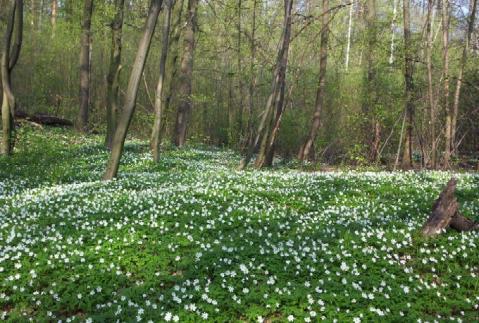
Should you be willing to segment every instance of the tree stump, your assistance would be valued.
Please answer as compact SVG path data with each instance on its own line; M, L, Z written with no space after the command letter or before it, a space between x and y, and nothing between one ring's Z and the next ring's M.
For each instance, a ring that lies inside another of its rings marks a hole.
M436 201L432 209L432 212L422 229L422 234L427 237L435 236L439 234L449 227L460 232L479 229L479 224L461 215L459 211L459 205L456 198L455 193L457 182L456 178L452 178L447 184Z

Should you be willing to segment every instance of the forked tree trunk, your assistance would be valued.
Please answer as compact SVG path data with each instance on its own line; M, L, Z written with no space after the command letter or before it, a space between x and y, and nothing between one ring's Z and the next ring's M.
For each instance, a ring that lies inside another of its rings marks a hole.
M451 125L451 152L453 156L457 153L456 144L456 135L457 121L459 110L459 104L464 73L465 66L467 61L468 52L472 34L474 30L475 23L475 19L477 7L477 0L472 0L471 3L469 20L468 27L466 34L464 46L461 58L458 76L456 86L454 98Z
M162 0L151 0L149 12L144 28L143 35L138 46L138 50L136 56L132 69L122 112L119 118L113 141L112 150L103 179L110 180L117 176L120 161L128 129L135 109L138 90L147 57L150 49L151 41L157 22L159 14L161 10Z
M13 92L11 84L11 73L17 62L20 54L23 37L23 0L11 0L7 18L7 26L5 32L0 69L1 69L2 89L3 96L2 99L2 147L1 152L5 155L12 155L14 146L14 120L16 104L16 99Z
M455 193L457 181L454 177L448 183L433 206L431 214L422 228L422 234L427 237L435 236L441 233L446 229L450 227L451 228L461 232L475 230L479 229L479 224L461 215L459 211L459 205L456 198Z
M195 35L197 27L197 14L198 0L188 0L188 16L184 34L184 48L180 71L179 86L178 90L179 102L176 119L174 139L174 144L179 147L181 147L186 143L187 130L192 108L192 100L191 96L192 92L192 79L195 43Z
M411 41L410 20L410 0L403 0L404 31L404 49L405 67L404 71L405 85L405 96L406 128L406 133L404 147L404 152L402 162L403 168L412 168L412 134L413 130L414 106L413 91L414 93L413 72L413 62Z
M268 127L264 129L259 153L255 163L255 168L261 168L271 166L273 158L276 141L278 135L284 109L284 103L286 76L291 38L292 26L292 14L293 0L284 0L284 18L282 42L279 52L278 59L277 71L272 93L271 104L267 107L265 115L270 119ZM259 130L257 134L262 134Z
M77 127L79 131L86 132L88 127L88 122L91 99L91 56L91 25L93 9L93 0L84 0L83 16L82 21L82 29L80 55L80 106Z
M162 40L162 51L160 61L159 79L156 92L155 105L155 117L151 139L151 146L153 161L158 162L160 157L161 131L161 125L163 112L164 90L165 77L167 57L168 57L170 28L171 24L171 18L174 0L166 0L166 15L164 22Z
M301 148L297 158L302 161L311 158L311 152L319 131L321 124L321 119L324 102L324 98L326 90L326 78L327 66L328 50L329 28L329 0L323 0L323 9L322 21L320 58L319 77L319 82L316 96L315 111L313 115L311 128L305 142Z
M107 131L105 141L105 146L111 150L113 138L115 132L119 109L119 79L121 68L122 42L122 36L125 0L116 0L116 15L111 25L112 33L112 43L110 59L110 67L107 79L107 107L106 105L107 113Z

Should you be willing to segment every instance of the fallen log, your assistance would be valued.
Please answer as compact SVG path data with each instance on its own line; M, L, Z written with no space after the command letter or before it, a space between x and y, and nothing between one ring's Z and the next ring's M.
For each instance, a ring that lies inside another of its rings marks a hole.
M449 227L459 232L468 231L479 229L479 224L460 214L459 207L455 194L457 183L456 179L452 178L447 184L434 204L431 214L422 229L422 234L427 237L435 236L439 234Z
M69 120L61 118L54 116L43 114L38 114L30 115L23 111L20 110L15 112L15 118L19 120L25 120L33 122L37 124L48 126L59 127L73 127L73 122Z

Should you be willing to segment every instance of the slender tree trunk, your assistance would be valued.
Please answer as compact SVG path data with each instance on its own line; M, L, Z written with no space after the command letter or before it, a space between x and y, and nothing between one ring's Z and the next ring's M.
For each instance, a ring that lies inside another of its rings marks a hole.
M446 113L445 145L444 164L445 169L450 167L450 160L452 148L451 140L452 118L452 110L449 103L449 0L442 0L442 25L443 47L443 76L444 74L443 103L444 109Z
M329 29L329 0L322 0L323 7L322 24L320 57L319 80L316 96L315 111L313 115L311 127L307 138L300 150L298 157L301 161L312 158L311 153L321 125L321 118L324 105L324 100L326 89L326 79L327 67L328 51Z
M459 104L461 92L462 83L463 79L465 66L467 61L468 52L472 34L474 30L475 23L475 19L477 8L477 0L471 0L470 14L467 32L465 37L465 41L461 58L458 76L456 83L456 87L454 97L452 116L451 133L451 146L453 156L457 153L456 144L456 135L457 121L459 109Z
M186 143L187 130L192 108L192 100L191 96L192 92L192 79L195 43L195 35L197 27L197 12L198 0L188 0L188 16L184 34L184 45L183 56L181 62L179 85L178 91L179 99L179 104L177 112L175 129L174 144L179 147L181 147Z
M124 103L123 109L118 121L117 126L113 140L112 150L103 179L110 180L117 176L120 161L128 129L135 109L138 90L139 86L150 47L152 38L157 22L159 14L161 10L162 0L151 0L149 12L144 28L143 35L138 46L138 50L136 56L132 69Z
M155 105L155 117L152 134L151 141L152 156L154 161L158 162L160 157L161 131L161 125L163 110L165 73L169 47L169 38L171 22L171 18L174 0L166 0L166 15L164 22L162 40L162 51L160 61L159 79L156 92Z
M377 91L376 87L377 80L376 69L374 65L374 61L376 57L375 49L377 40L376 19L376 0L368 0L364 6L365 28L366 26L367 40L367 56L364 60L364 69L366 73L364 90L362 106L362 110L365 120L363 124L364 132L366 136L366 143L369 147L369 159L371 162L376 161L378 154L378 149L380 142L380 136L381 134L379 122L375 116L374 106L375 106L377 98Z
M414 101L413 94L414 90L413 75L413 61L411 43L410 18L410 0L403 0L404 33L404 47L405 67L404 71L405 85L405 99L406 123L406 133L404 147L404 152L402 162L403 168L412 168L412 136L414 121Z
M52 30L52 39L55 35L56 29L56 24L58 13L58 0L52 0L51 3L51 14L50 19Z
M354 0L350 6L349 11L348 31L347 32L347 44L346 51L345 66L345 70L348 71L350 58L351 40L352 30L353 20Z
M256 54L256 48L257 50L256 41L256 26L257 8L258 2L257 0L253 0L252 25L250 45L250 58L249 75L250 79L249 86L248 104L247 127L247 138L245 141L246 145L243 147L248 147L252 145L253 137L254 139L253 115L255 94L257 77L255 72Z
M396 20L397 18L397 8L399 4L397 3L401 0L393 0L393 16L391 24L391 38L390 53L389 64L393 64L394 62L395 39Z
M115 132L117 119L119 110L119 79L121 68L122 44L122 35L124 15L124 10L125 0L116 0L115 4L116 6L116 16L111 24L112 36L112 41L110 59L110 67L107 79L107 104L106 108L107 118L107 131L105 141L105 146L111 150L113 138Z
M2 94L2 145L1 153L4 155L12 155L14 146L14 119L16 103L16 99L13 92L11 82L11 75L20 55L23 37L23 0L11 0L8 12L7 20L1 60L1 64Z
M284 19L282 43L279 51L277 72L275 77L276 83L272 90L273 99L269 108L268 106L266 115L271 115L271 120L269 123L269 127L265 131L259 153L255 163L255 168L261 168L271 166L273 158L276 140L281 122L284 109L284 98L286 78L286 73L288 64L289 50L291 38L292 20L292 14L293 0L284 0Z
M167 64L170 68L167 68L167 72L168 86L164 105L164 109L162 126L160 130L160 137L163 137L166 128L168 112L170 111L170 107L175 96L175 90L178 79L178 62L180 54L180 49L179 43L181 35L181 27L183 15L184 4L184 0L180 0L179 2L175 2L175 8L178 8L171 15L176 17L176 18L171 31L171 39L169 42L170 53L168 56Z
M242 42L242 9L243 11L242 4L242 0L238 0L238 5L237 10L238 10L237 39L237 57L238 81L239 103L239 113L237 118L238 122L239 138L242 138L244 134L243 124L244 112L244 101L243 97L244 93L243 84L243 62L241 50Z
M81 50L80 48L80 105L79 114L77 122L77 128L79 131L86 132L88 127L89 110L91 103L91 60L91 25L93 9L93 0L84 0L83 16L82 21Z
M437 166L437 156L436 133L436 101L434 97L433 73L432 60L433 32L433 20L434 0L428 0L428 5L427 26L426 24L427 32L427 37L426 60L427 66L428 88L428 94L430 113L430 131L431 139L430 137L431 145L431 165L434 170Z

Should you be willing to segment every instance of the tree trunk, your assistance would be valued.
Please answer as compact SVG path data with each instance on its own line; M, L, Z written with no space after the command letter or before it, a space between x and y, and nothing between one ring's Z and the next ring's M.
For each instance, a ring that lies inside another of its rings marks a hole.
M162 0L151 0L149 12L144 28L143 35L138 46L138 49L132 70L125 98L125 102L117 126L113 140L112 150L103 179L110 180L117 176L120 160L129 126L135 109L137 94L141 78L149 51L153 34L156 26L159 14L161 10Z
M470 14L467 32L466 34L464 46L461 58L458 76L456 84L453 106L451 126L451 147L452 153L454 156L457 152L456 145L456 134L457 122L462 83L463 79L465 66L467 61L468 52L472 34L474 30L476 12L477 8L477 0L471 0Z
M452 110L449 103L449 0L442 0L442 15L443 49L443 75L444 80L443 97L443 104L446 115L445 143L444 165L445 169L450 167L450 160L452 148L451 141L452 117Z
M398 2L401 0L393 0L393 16L391 24L391 38L390 53L389 64L391 64L391 66L394 62L394 58L395 40L395 34L396 24L397 14L397 10Z
M93 0L84 0L83 16L82 21L82 29L80 55L80 106L77 127L78 131L86 132L88 127L89 112L91 101L91 94L90 96L91 86L90 84L91 80L91 25L93 9Z
M56 22L58 14L58 0L52 0L51 5L51 14L50 19L52 30L52 39L55 35L56 27Z
M369 159L371 162L375 161L378 154L378 151L374 148L379 147L375 143L380 142L380 138L375 135L382 133L375 130L381 127L380 126L379 122L374 116L374 108L377 99L376 86L376 69L374 65L374 60L376 56L375 49L377 40L376 19L376 0L368 0L363 6L366 32L366 37L367 57L364 61L364 65L363 70L366 71L362 106L362 110L364 118L363 126L363 130L366 137L365 143L369 148Z
M169 38L171 22L171 18L174 0L167 0L166 3L167 8L166 15L164 22L162 40L162 51L160 61L159 79L156 92L155 107L155 117L152 134L151 141L152 156L154 161L158 162L160 157L161 131L161 126L163 110L164 90L165 73L169 47Z
M237 40L237 71L238 81L239 103L239 112L237 118L238 122L239 138L242 138L244 134L243 124L244 106L243 93L244 95L243 82L243 63L241 50L242 42L242 9L243 11L242 4L242 0L238 0L238 4L237 11L238 9Z
M255 94L257 77L255 72L256 50L257 49L256 42L256 26L257 8L258 2L257 0L253 0L252 25L250 45L250 57L249 76L250 80L249 85L247 120L247 136L244 147L242 148L251 146L254 137L253 116Z
M433 32L433 20L434 0L428 0L427 28L427 37L426 60L427 67L428 89L428 94L430 113L430 131L431 139L430 137L431 145L431 165L434 170L437 166L437 156L436 133L436 101L434 97L433 73L432 60Z
M177 111L174 140L174 144L178 147L183 147L186 141L187 130L192 108L192 100L191 96L192 92L192 81L193 65L195 45L195 35L197 27L197 14L198 0L188 0L188 16L184 34L184 44L183 56L181 62L178 93L179 97L179 103Z
M311 128L309 134L297 158L302 161L311 158L311 151L318 134L319 129L321 125L321 119L324 102L324 98L326 90L326 79L327 65L328 51L329 29L329 0L322 0L323 6L322 24L320 50L319 82L316 95L315 111L313 115Z
M353 19L353 15L354 5L355 1L353 0L351 6L350 4L349 13L348 27L347 36L347 45L346 49L345 66L345 70L348 71L350 58L351 40L352 31Z
M4 155L12 155L14 146L14 119L16 104L16 99L12 90L11 79L11 74L18 60L21 49L23 37L23 0L11 0L7 18L7 28L6 26L1 62L1 74L3 94L2 103L2 128L3 132L2 139L2 146L1 153Z
M448 183L434 204L431 214L422 229L422 234L427 237L435 236L439 234L449 227L459 232L475 230L479 230L479 224L461 215L459 211L459 205L455 196L455 193L457 182L456 178L452 178Z
M112 44L110 58L110 67L107 79L107 107L106 105L107 113L107 131L105 141L105 146L111 150L113 137L115 132L119 106L119 79L121 68L122 44L122 35L124 15L124 8L125 0L116 0L116 15L111 25L112 33Z
M410 20L410 0L403 0L404 31L404 47L405 67L404 71L405 85L405 99L406 123L406 133L404 147L404 152L402 161L402 165L404 169L412 168L413 165L412 160L412 139L414 112L414 101L413 94L414 90L413 75L413 61L411 43Z
M284 109L284 98L286 78L286 73L288 64L289 50L291 38L292 20L292 14L293 0L284 0L284 19L282 43L279 50L277 70L272 93L271 104L267 107L265 115L270 116L269 126L265 130L259 153L255 163L255 168L262 168L266 166L271 166L273 157L276 140L281 122ZM259 135L262 132L258 131Z

